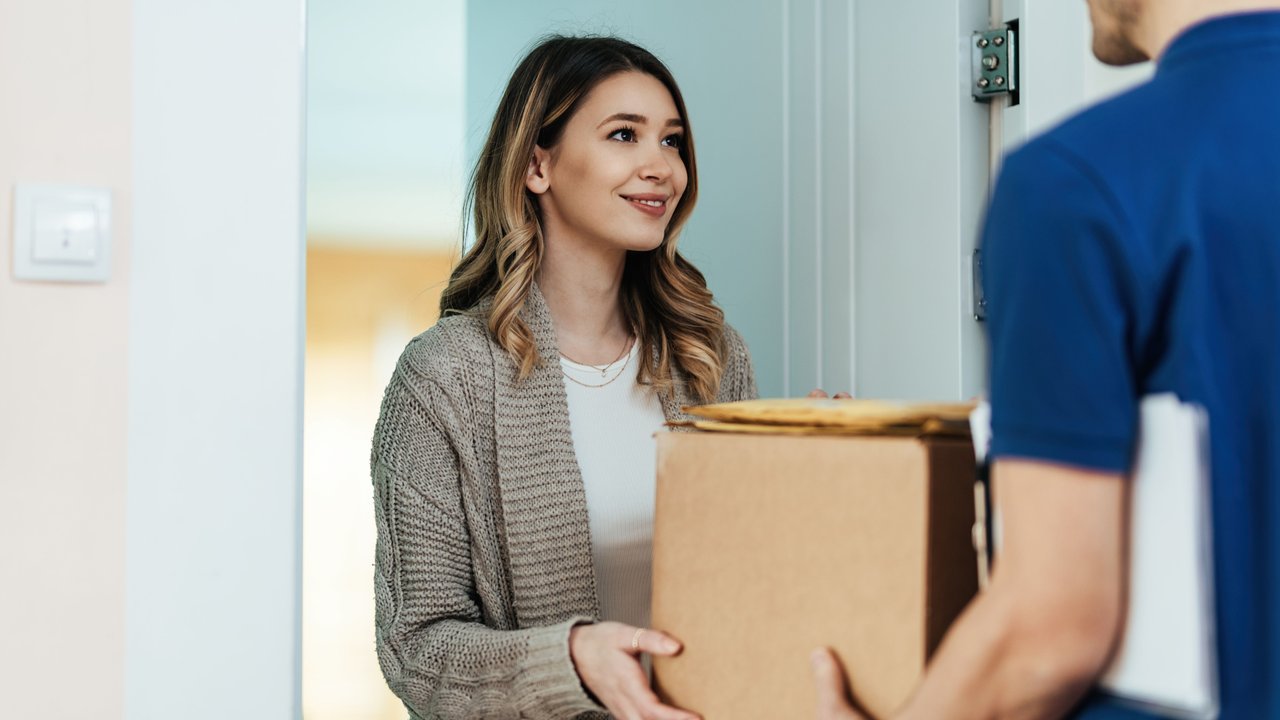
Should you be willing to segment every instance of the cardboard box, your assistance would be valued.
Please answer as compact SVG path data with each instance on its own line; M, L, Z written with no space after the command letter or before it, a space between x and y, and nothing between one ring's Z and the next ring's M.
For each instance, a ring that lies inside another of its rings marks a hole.
M658 435L657 490L654 545L653 626L671 633L686 645L680 656L654 662L654 683L663 700L701 714L705 720L799 719L815 717L815 691L807 656L814 647L831 646L843 662L855 699L876 717L887 717L908 698L945 631L977 590L976 554L972 546L974 457L968 438L787 436L700 432L665 432Z

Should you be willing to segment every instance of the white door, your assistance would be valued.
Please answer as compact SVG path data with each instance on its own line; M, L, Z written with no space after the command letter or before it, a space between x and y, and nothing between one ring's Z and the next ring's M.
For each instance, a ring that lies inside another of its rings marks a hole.
M986 354L982 323L975 319L972 259L988 195L987 189L1003 153L1093 102L1150 76L1150 65L1123 69L1106 68L1091 57L1087 7L1083 1L1055 2L1032 0L908 0L897 3L859 3L855 13L853 198L852 371L859 396L965 400L985 389ZM989 104L974 101L971 68L972 32L1017 21L1020 88L1017 106L1003 99Z

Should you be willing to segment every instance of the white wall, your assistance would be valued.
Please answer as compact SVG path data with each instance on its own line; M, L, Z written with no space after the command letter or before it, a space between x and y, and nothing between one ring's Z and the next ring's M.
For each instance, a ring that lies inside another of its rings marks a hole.
M301 361L301 0L207 4L166 0L0 0L0 314L0 668L0 716L18 718L257 718L297 716L299 397ZM113 191L113 277L105 284L22 283L10 279L12 187L15 182L59 182L105 186Z
M126 378L131 241L129 0L0 0L0 718L56 720L89 716L110 720L122 718L125 590ZM11 275L13 186L20 181L104 186L113 192L113 275L105 284L19 282Z
M134 0L134 260L130 308L127 579L126 717L130 720L298 718L299 548L303 261L302 204L303 0Z

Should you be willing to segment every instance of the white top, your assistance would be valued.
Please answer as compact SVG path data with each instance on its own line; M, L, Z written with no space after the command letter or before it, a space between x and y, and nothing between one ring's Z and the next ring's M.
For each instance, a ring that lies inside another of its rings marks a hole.
M655 434L666 421L655 389L638 384L637 348L635 343L625 357L607 366L582 365L561 357L575 451L585 486L593 559L602 620L611 620L647 628L650 614L652 539L655 486Z

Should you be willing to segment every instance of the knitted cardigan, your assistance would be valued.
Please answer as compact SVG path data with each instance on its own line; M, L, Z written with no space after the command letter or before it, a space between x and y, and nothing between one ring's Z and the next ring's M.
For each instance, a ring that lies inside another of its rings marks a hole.
M476 313L446 317L408 344L388 385L374 435L371 462L377 532L375 575L377 653L384 677L415 719L601 718L605 712L584 690L569 655L568 638L572 626L599 618L584 487L575 453L552 319L536 285L520 315L531 331L543 361L523 383L517 380L517 366L486 330L486 303ZM739 334L725 325L727 351L718 402L755 398L756 390L749 354ZM680 407L694 404L678 374L675 390L660 397L667 420L686 419Z

